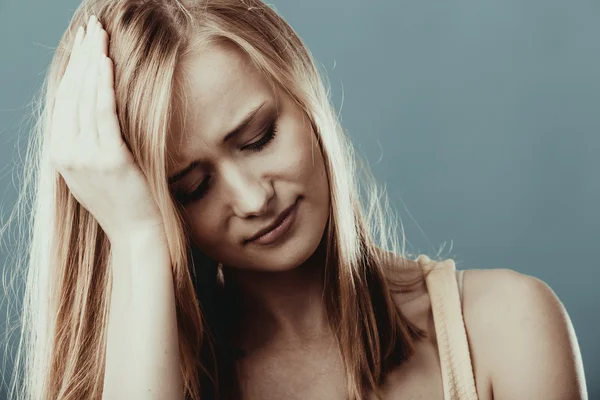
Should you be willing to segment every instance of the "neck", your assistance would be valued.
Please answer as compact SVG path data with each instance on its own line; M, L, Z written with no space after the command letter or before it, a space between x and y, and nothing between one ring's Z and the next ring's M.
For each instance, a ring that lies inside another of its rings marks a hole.
M236 269L227 271L227 281L232 280L240 300L242 315L239 325L234 333L235 341L248 350L262 348L268 343L269 347L292 348L332 337L326 312L323 293L324 285L325 253L326 247L323 240L317 249L305 263L291 270L280 272L253 271Z

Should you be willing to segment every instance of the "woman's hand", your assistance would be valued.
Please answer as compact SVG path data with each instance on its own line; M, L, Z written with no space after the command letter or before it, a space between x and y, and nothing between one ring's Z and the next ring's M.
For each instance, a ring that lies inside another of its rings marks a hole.
M80 26L66 70L58 88L52 118L50 138L50 149L52 162L63 177L73 195L95 218L111 241L138 233L163 232L162 219L155 201L152 197L146 180L122 138L116 111L113 65L111 60L106 56L108 48L108 35L94 15L88 21L86 32Z

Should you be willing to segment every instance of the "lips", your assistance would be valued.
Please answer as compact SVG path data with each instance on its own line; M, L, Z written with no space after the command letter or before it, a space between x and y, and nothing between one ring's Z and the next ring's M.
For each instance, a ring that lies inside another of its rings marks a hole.
M259 237L265 234L273 229L278 225L285 219L296 204L297 200L288 207L270 224L266 227L260 230L254 235L250 238L245 241L245 243L247 243L258 238Z

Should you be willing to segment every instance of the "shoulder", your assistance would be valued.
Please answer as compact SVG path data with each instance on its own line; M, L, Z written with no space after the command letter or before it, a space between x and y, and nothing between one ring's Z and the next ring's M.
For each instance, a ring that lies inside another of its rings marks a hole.
M489 372L494 398L499 399L526 398L563 399L587 399L580 352L573 326L564 306L551 288L543 280L508 269L465 270L463 280L463 315L471 347L477 353L485 370Z

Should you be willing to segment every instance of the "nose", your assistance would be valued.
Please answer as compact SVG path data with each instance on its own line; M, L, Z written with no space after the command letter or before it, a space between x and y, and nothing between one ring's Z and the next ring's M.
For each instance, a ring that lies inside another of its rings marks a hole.
M269 201L273 195L273 189L271 184L266 180L259 178L255 172L249 170L242 166L231 165L223 172L225 184L229 190L228 196L235 214L241 217L258 216L267 212Z

